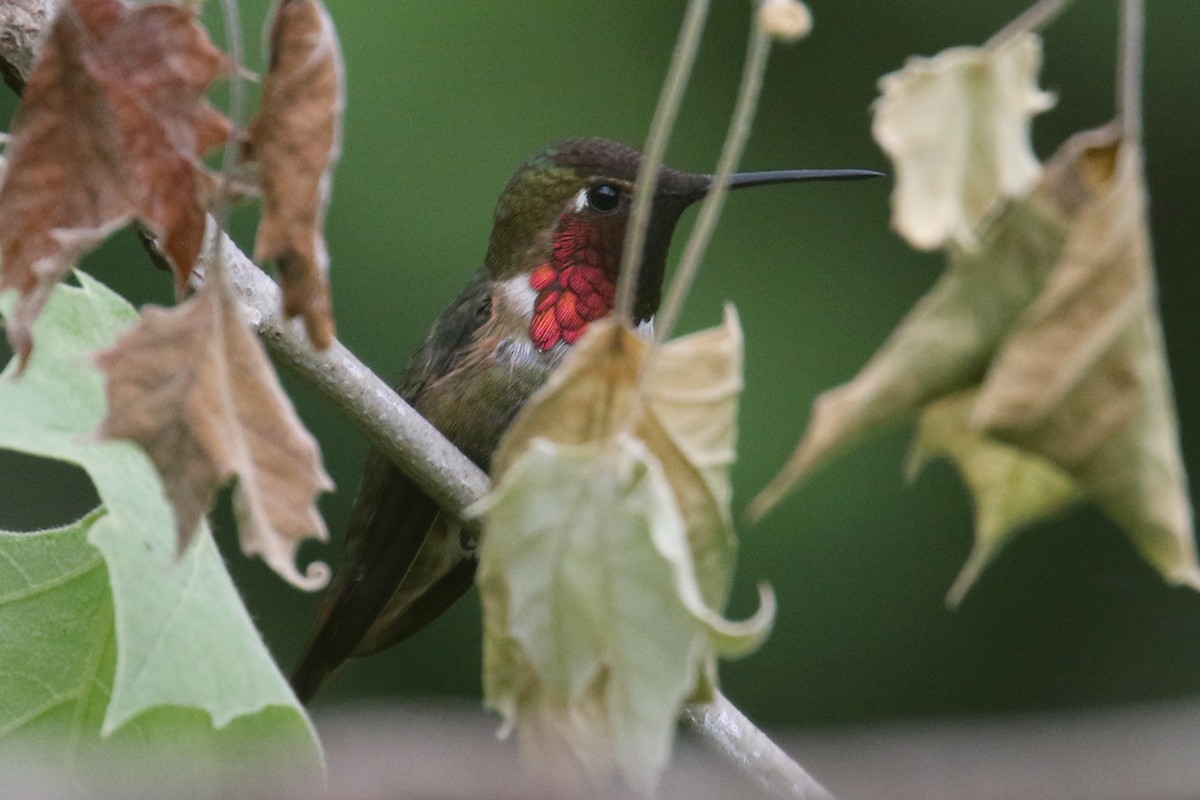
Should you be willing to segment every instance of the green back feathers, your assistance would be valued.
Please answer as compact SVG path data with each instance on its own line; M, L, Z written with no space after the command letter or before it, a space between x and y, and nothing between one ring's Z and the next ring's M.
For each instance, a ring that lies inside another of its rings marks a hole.
M545 251L549 249L549 237L564 206L586 183L571 169L556 166L550 159L553 150L547 150L525 164L511 177L496 204L493 228L485 260L485 268L495 279L506 279L528 269L530 260L538 256L530 250Z

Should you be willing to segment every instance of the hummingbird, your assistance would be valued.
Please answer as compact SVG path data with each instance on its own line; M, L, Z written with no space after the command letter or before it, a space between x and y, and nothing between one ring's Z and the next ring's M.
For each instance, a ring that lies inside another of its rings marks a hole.
M430 329L394 389L480 467L486 470L500 438L524 403L562 361L589 324L612 313L624 239L641 159L639 150L604 138L566 140L542 150L517 169L499 196L483 265ZM328 592L312 638L291 680L299 700L308 703L328 677L348 659L368 656L403 641L444 612L472 586L476 565L476 537L377 451L369 454L347 528L343 565ZM659 173L630 322L648 335L660 300L669 245L682 212L709 192L713 176L664 168ZM843 180L879 176L870 170L753 171L731 175L730 188L813 180Z

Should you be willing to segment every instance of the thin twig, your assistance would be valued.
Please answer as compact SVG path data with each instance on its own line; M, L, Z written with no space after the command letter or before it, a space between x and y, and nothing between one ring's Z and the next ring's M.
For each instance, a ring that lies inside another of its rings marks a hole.
M1144 0L1123 0L1121 7L1121 17L1118 59L1116 111L1124 141L1131 144L1140 142L1142 132L1142 99L1144 52Z
M245 128L245 60L241 21L238 0L222 0L221 6L229 58L233 65L229 80L229 94L226 114L235 133L226 144L221 163L221 173L218 194L213 213L222 231L228 229L231 202L230 181L239 157L239 135Z
M624 266L620 273L614 309L618 319L628 320L631 315L657 180L671 132L693 67L709 9L709 0L690 0L651 126L636 179L637 190L635 194L628 228L623 247L621 262Z
M705 739L707 744L772 797L794 800L833 800L832 795L735 707L724 695L718 693L711 703L686 706L684 719Z
M726 199L730 177L736 169L748 139L761 88L772 41L755 18L752 22L746 57L735 107L712 186L701 207L698 218L668 290L667 297L656 320L656 337L659 342L666 341L670 336L699 268Z
M1017 34L1027 31L1039 31L1051 24L1074 0L1041 0L1027 9L998 32L988 39L983 47L990 48L996 48Z
M241 306L273 356L326 397L363 433L367 440L409 475L441 506L458 515L490 489L489 477L398 395L339 341L323 352L314 351L299 321L285 319L281 312L281 295L278 285L258 267L223 233L221 248L228 276ZM206 251L197 267L196 275L203 277L211 254ZM210 219L210 236L214 225Z

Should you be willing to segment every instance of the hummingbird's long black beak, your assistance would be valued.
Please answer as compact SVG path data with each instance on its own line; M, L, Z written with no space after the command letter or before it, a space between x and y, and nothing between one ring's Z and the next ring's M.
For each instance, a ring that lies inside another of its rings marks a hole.
M736 173L730 176L729 188L733 189L752 186L805 181L838 181L855 180L878 177L883 177L884 173L871 170L857 169L802 169ZM710 177L710 188L713 181Z

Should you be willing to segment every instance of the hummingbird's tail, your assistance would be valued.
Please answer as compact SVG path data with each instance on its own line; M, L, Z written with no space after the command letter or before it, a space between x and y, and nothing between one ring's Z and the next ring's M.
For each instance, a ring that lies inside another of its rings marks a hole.
M301 702L308 703L328 678L351 656L364 654L364 641L407 576L438 512L437 504L377 452L371 452L347 530L345 559L328 593L314 634L291 679L293 689ZM376 649L368 646L366 652Z
M331 673L324 665L314 657L314 651L310 649L306 653L304 659L293 672L290 681L292 688L300 702L305 705L309 704Z

